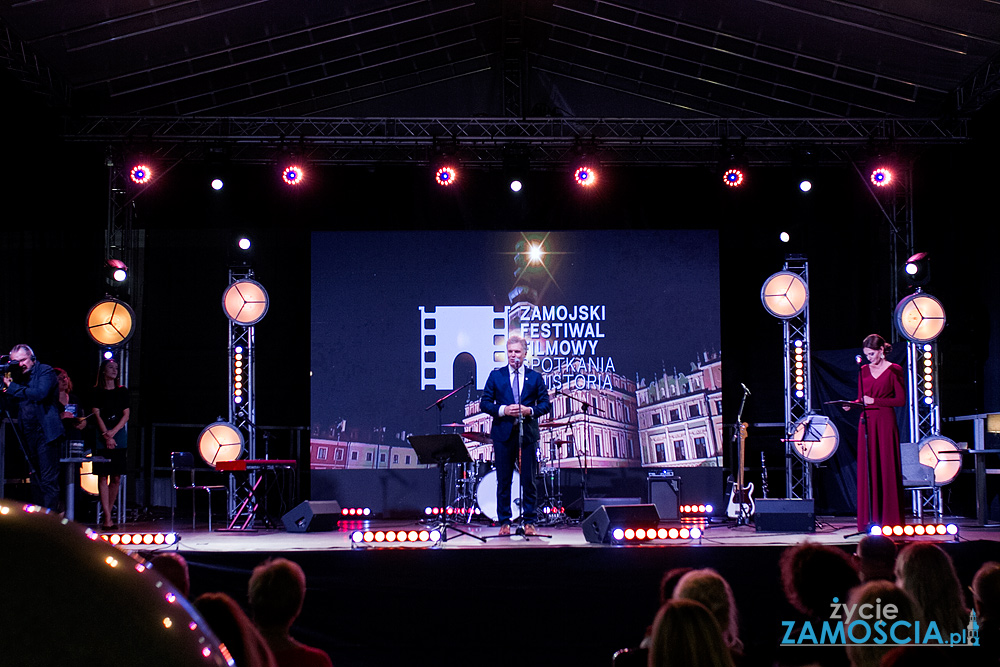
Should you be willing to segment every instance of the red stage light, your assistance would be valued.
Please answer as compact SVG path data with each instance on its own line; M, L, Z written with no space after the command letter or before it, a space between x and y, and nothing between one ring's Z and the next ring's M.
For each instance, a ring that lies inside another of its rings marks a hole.
M137 184L145 184L151 179L151 171L148 166L140 164L133 167L130 172L130 177L133 182Z
M723 175L723 180L726 185L734 188L742 186L745 180L745 176L742 170L733 168L726 171Z
M452 185L456 181L457 173L453 167L449 166L445 166L440 168L439 168L435 174L435 180L438 185L446 187Z
M596 171L589 167L584 166L577 169L574 174L574 179L577 185L584 187L591 187L596 183L597 177Z
M282 175L282 179L284 183L290 186L295 186L300 184L303 179L303 173L300 167L294 165L290 165L283 170Z
M889 185L893 179L892 171L884 167L880 167L875 169L871 172L870 179L873 185L877 187L884 187Z

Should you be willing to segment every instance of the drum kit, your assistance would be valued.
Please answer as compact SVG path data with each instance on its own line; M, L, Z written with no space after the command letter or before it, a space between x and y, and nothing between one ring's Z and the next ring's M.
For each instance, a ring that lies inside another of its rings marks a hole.
M484 516L495 522L499 519L497 500L497 473L491 461L475 461L471 463L454 465L454 495L450 506L458 515L466 516L468 524L477 516ZM556 525L567 521L562 499L561 486L561 470L555 465L555 456L542 457L537 449L535 454L539 456L537 468L541 484L536 484L537 494L538 524L543 525ZM521 516L521 483L519 469L514 470L511 488L511 501L512 519L516 521ZM459 434L465 439L482 444L493 444L487 433L465 431ZM551 422L547 424L539 424L539 428L553 428L567 424ZM465 424L456 423L442 425L448 427L464 428Z

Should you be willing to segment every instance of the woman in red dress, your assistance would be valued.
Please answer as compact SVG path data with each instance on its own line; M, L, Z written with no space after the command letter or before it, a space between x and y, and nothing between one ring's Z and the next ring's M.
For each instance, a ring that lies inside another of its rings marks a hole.
M859 531L867 531L871 525L894 525L902 523L901 499L902 487L899 432L894 409L906 404L903 370L900 365L888 362L886 356L892 347L879 334L871 334L863 340L863 352L869 363L860 369L857 401L864 406L859 424L857 484L858 494L857 526Z

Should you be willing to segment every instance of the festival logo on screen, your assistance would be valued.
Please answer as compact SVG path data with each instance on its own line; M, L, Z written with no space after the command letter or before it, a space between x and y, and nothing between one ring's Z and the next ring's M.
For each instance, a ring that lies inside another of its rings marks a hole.
M606 339L607 305L565 305L539 306L528 303L519 303L501 310L490 306L455 306L419 307L421 318L421 386L425 389L454 390L453 364L460 355L468 353L475 361L479 389L483 388L490 371L506 363L505 347L508 334L519 333L528 342L527 363L543 375L549 389L612 389L610 373L616 372L612 356L603 355L601 343Z

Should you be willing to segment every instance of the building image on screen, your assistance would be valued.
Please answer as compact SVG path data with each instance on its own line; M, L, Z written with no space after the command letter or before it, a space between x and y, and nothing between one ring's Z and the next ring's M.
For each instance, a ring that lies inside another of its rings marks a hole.
M526 365L542 374L554 409L542 419L539 456L544 468L579 468L717 466L722 464L721 363L717 232L671 230L659 231L344 233L313 234L312 414L311 461L313 469L390 468L422 467L405 439L411 434L462 433L473 460L491 462L490 416L479 410L480 395L490 371L506 364L506 339L514 333L527 339Z

